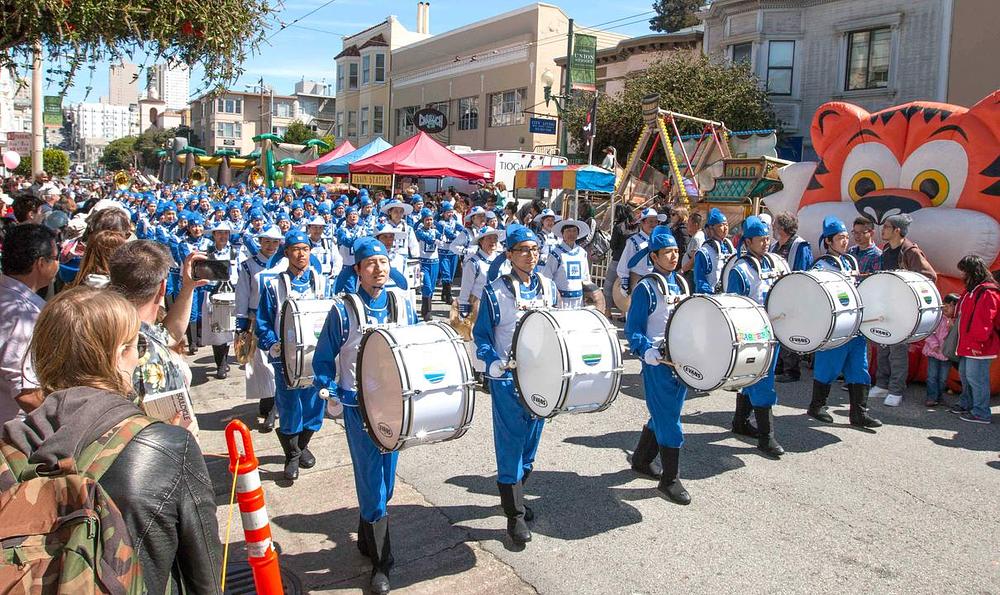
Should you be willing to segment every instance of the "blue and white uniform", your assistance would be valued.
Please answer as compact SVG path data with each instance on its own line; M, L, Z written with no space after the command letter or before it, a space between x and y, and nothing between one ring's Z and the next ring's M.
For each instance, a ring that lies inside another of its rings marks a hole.
M740 256L730 272L727 285L730 293L748 297L761 306L765 304L767 295L777 278L773 273L773 269L769 259L759 259L748 252ZM780 347L776 346L775 351L768 374L750 386L743 388L742 392L748 396L752 405L756 407L771 407L777 403L777 397L774 386L775 378L774 372L778 357Z
M415 228L415 233L420 249L421 282L420 295L424 298L432 298L438 280L440 263L439 248L443 241L444 234L435 227L428 229L422 226Z
M823 384L831 384L842 373L846 384L869 385L871 380L869 370L867 352L867 342L863 335L858 334L845 344L835 348L816 352L814 356L814 380ZM842 255L826 254L813 263L812 269L836 272L849 279L856 284L860 281L860 268L854 257L847 254Z
M496 254L488 254L479 248L476 253L466 258L463 262L462 285L459 295L459 312L463 317L471 315L471 298L475 296L478 300L487 284L489 267L497 256Z
M711 231L707 228L728 223L722 212L718 208L713 208L709 211L705 226L706 240L695 255L693 271L694 285L694 292L700 294L714 294L721 285L722 279L722 272L728 259L738 252L727 237L720 241L708 238Z
M551 250L545 269L545 275L554 281L558 291L558 308L581 308L583 303L583 286L591 282L590 267L587 252L582 248L575 245L571 246L564 242L561 242Z

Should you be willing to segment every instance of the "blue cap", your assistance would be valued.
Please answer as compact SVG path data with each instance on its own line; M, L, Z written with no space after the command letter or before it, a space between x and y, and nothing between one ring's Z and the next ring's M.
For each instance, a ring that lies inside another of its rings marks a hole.
M326 202L322 202L317 208L318 213L322 215L331 214L332 210L330 204Z
M204 226L204 218L199 214L195 213L190 215L188 219L189 226Z
M292 201L290 206L292 210L298 209L302 209L303 205L302 201L298 200L293 200L295 201Z
M284 244L286 248L299 244L311 245L309 238L304 232L297 230L291 230L284 236Z
M768 236L770 235L770 231L766 223L757 216L750 216L745 219L743 225L743 234L742 236L744 240L759 237Z
M537 235L529 228L523 225L515 224L508 227L506 231L505 243L505 247L509 250L519 243L527 241L532 241L540 245L542 245Z
M433 217L434 215L433 211L431 209L427 208L422 208L420 211L419 215L421 220L429 217Z
M275 217L275 222L286 221L290 221L288 214L283 211L279 211Z
M349 206L344 209L345 216L349 215L353 213L357 213L358 211L356 207L352 206Z
M264 214L262 210L258 207L252 207L249 211L248 216L251 221L256 220L264 220Z
M834 216L828 216L824 218L823 223L822 233L820 237L821 239L831 237L841 233L846 233L847 231L846 225L840 220Z
M453 205L450 201L445 201L441 203L440 209L440 213L444 213L446 212L453 211L454 209Z
M365 206L369 206L373 205L373 201L366 195L368 194L363 194L360 199L360 204L362 207Z
M720 224L728 222L725 216L718 208L713 208L709 211L707 219L706 225L711 226Z
M356 263L360 263L366 259L375 256L380 256L389 257L388 252L382 242L370 236L366 236L355 239L353 246L353 251Z
M412 204L418 203L422 203L424 202L422 196L419 194L415 194L411 197L410 202Z
M664 248L677 248L678 244L670 228L665 225L659 225L652 230L648 246L649 252L654 252Z

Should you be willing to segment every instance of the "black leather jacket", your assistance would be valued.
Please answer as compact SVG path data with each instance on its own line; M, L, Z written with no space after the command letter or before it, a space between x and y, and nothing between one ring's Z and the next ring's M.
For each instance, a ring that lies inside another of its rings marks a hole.
M222 556L212 484L200 448L192 435L185 428L157 422L145 428L128 444L99 482L121 511L139 555L145 584L150 595L172 593L221 594L219 586Z

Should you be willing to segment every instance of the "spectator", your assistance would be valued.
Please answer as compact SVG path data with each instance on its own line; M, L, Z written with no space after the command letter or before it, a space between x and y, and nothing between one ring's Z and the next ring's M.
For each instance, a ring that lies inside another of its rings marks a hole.
M141 411L128 399L133 371L144 349L139 334L140 321L133 306L114 292L81 287L59 294L44 308L37 321L30 349L46 399L23 420L6 423L1 439L27 455L46 472L58 471L61 461L70 460L124 420L141 415ZM200 448L188 431L170 424L152 423L141 430L127 443L98 482L120 509L132 544L139 557L145 587L149 593L187 592L220 594L221 552L212 484ZM75 340L66 340L68 330Z
M686 249L690 239L690 235L687 230L687 222L689 215L688 209L682 206L672 208L670 214L669 225L679 248L681 249L680 256L681 261L686 255Z
M1000 339L996 331L997 318L1000 313L1000 289L994 281L985 262L979 256L969 255L961 259L957 266L963 274L966 290L959 301L957 322L959 335L956 353L959 357L959 370L963 389L958 404L951 408L951 412L958 414L963 421L986 424L991 423L990 398L991 392L990 369L1000 350Z
M16 223L25 223L40 224L44 218L44 214L41 208L44 203L41 199L27 192L23 192L15 197L12 207Z
M887 218L882 227L882 237L886 244L882 249L879 266L879 270L895 270L902 269L920 273L932 281L936 281L937 277L936 273L918 246L906 237L912 218L904 213ZM908 372L908 354L909 344L902 343L895 345L877 346L877 362L876 385L870 392L870 396L874 398L885 396L885 406L895 407L901 403L906 386L906 380Z
M874 238L875 232L874 223L869 219L863 216L859 216L854 220L852 234L855 245L849 249L849 254L856 258L862 276L866 276L879 270L882 251L875 243Z
M952 326L959 298L957 294L951 293L945 297L943 307L943 314L937 327L925 340L922 352L927 358L927 374L925 407L933 407L943 404L943 395L951 365L951 361L943 351L944 342Z
M614 284L618 281L617 268L628 238L638 230L638 222L632 222L632 212L628 205L619 203L615 207L613 215L613 224L610 242L611 253L603 288L607 311L606 315L610 318L610 310L613 299L612 293Z
M22 224L9 229L5 241L5 248L0 259L3 274L0 278L0 336L0 424L15 418L20 410L29 412L41 405L42 397L33 369L26 357L29 344L37 318L45 303L35 292L48 286L58 269L57 251L54 232L43 226L34 224Z
M700 212L696 211L688 215L687 226L687 231L689 238L681 263L682 270L686 280L688 280L689 286L693 286L693 275L692 271L694 264L694 256L700 249L705 240L705 236L703 228L704 218L704 214Z
M72 282L66 286L70 288L80 285L85 285L99 289L106 287L109 282L109 264L112 254L127 241L127 236L118 231L100 231L92 236L86 246L80 265L79 271Z

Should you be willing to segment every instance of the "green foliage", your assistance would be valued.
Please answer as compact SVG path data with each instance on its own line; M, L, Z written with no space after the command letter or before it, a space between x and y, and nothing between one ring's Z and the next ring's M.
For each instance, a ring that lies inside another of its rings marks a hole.
M603 147L613 146L617 149L619 162L624 165L642 130L641 99L650 94L660 94L660 108L702 118L724 122L730 130L770 129L778 126L770 101L760 81L745 64L734 66L712 62L706 57L683 53L653 64L646 70L628 74L621 93L615 96L601 95L598 104L597 129L595 160ZM564 115L571 135L578 146L585 146L582 127L592 102L592 94L576 95ZM677 120L681 134L700 133L702 129L700 124ZM663 150L656 150L653 164L663 163Z
M61 64L48 71L50 79L68 87L80 69L93 69L102 62L116 63L137 55L148 54L150 64L168 62L203 66L206 84L221 87L237 79L243 72L241 64L266 38L270 16L281 4L275 0L213 0L209 2L186 1L80 0L4 0L0 5L0 68L16 68L30 64L34 43L40 42L51 64Z
M288 125L283 137L285 143L296 144L303 144L307 141L318 137L314 131L307 125L300 120L293 120Z
M105 149L99 161L107 170L113 171L132 167L136 159L140 157L139 153L136 149L136 142L138 137L132 136L112 140Z
M137 137L129 137L135 139L133 145L133 150L141 155L140 159L143 166L150 169L156 169L159 165L159 157L155 154L174 138L175 134L175 129L164 129L150 128Z
M335 139L334 135L326 135L320 138L330 147L327 149L319 149L319 155L321 156L326 154L335 149Z
M696 15L705 0L656 0L651 7L658 15L649 21L651 31L672 32L698 24L699 20Z
M69 173L70 161L69 156L66 152L56 148L45 148L43 152L43 170L47 172L50 176L58 177L65 176ZM12 171L16 174L28 177L31 175L31 155L22 158L18 167Z

